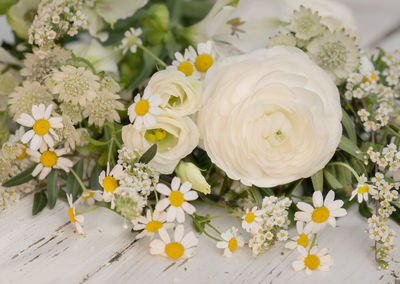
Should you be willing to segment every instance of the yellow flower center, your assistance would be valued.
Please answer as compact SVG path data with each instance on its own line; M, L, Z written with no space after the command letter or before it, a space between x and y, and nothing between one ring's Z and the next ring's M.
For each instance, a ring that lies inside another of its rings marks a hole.
M162 228L163 224L161 222L157 221L151 221L147 223L146 227L145 227L148 232L154 233L158 232L159 229Z
M84 199L85 200L90 198L93 197L94 193L90 191L88 192L87 193L82 195L82 199Z
M309 240L307 235L303 233L304 234L300 234L298 240L297 239L297 244L304 247L305 248L307 247Z
M183 255L184 251L184 246L179 243L175 242L171 242L165 246L165 252L167 255L168 256L173 259L177 259L181 257Z
M361 194L365 193L369 191L369 187L368 185L364 185L364 186L359 187L357 191L357 193Z
M182 193L178 191L172 191L170 195L169 194L169 199L172 206L176 207L180 207L184 201L184 198Z
M369 77L365 76L363 77L363 81L364 83L369 82L372 80L372 81L376 81L377 79L377 77L375 73L371 73L371 76Z
M117 180L114 177L110 176L106 176L103 180L103 187L106 192L114 192L114 191L118 186Z
M317 223L322 223L326 221L329 217L329 211L326 207L322 206L323 207L315 208L312 214L312 220Z
M26 149L24 144L20 143L20 144L24 146L20 148L21 150L21 155L17 156L16 159L17 160L22 160L26 158L27 156L27 154Z
M155 142L163 140L166 137L167 133L164 129L160 128L158 129L151 129L146 131L145 136L146 139L151 142Z
M228 247L231 252L233 252L237 249L238 245L236 238L231 238L228 243Z
M319 267L320 263L320 260L318 256L311 254L304 259L304 265L311 270L314 270Z
M248 212L246 215L244 220L248 223L252 223L253 222L255 218L255 214L252 212Z
M187 61L184 61L178 66L178 70L182 72L187 76L189 76L193 73L193 69L194 69L192 64L191 63Z
M68 210L68 214L71 222L74 223L76 222L75 215L72 207L71 206Z
M135 111L137 115L142 116L143 116L148 113L150 106L148 101L146 100L140 100L140 101L136 103L135 107Z
M53 167L57 162L58 158L55 152L51 151L45 151L41 154L40 161L44 167Z
M204 73L205 72L212 66L213 62L213 60L211 56L207 54L202 54L198 56L195 61L195 65L197 70Z
M50 124L47 120L43 119L39 119L34 123L33 128L34 131L37 135L42 136L48 133L50 128Z

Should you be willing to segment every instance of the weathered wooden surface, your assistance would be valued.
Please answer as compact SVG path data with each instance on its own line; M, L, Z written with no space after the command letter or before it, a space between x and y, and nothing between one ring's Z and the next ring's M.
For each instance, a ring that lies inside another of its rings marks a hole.
M60 201L53 210L46 209L36 217L31 216L32 196L27 196L17 205L2 213L0 217L0 283L154 283L388 283L394 283L396 278L400 276L400 252L396 252L396 261L389 271L378 271L375 264L369 247L372 243L365 232L367 222L353 209L348 216L339 220L337 229L327 228L320 236L319 245L329 247L335 263L329 273L317 272L310 276L292 271L291 264L297 255L277 246L266 254L256 258L252 257L249 249L240 249L230 260L221 257L222 251L215 247L215 242L201 235L197 255L186 261L173 262L165 258L152 256L148 253L148 240L134 241L134 235L128 230L123 228L121 218L108 210L99 209L85 215L85 227L86 237L81 237L73 233L74 227L68 222L67 205ZM340 0L347 3L354 9L364 41L364 46L379 45L390 50L400 47L400 0L383 0L379 1L365 0ZM217 227L224 231L233 225L239 225L237 220L228 221L216 220ZM0 38L6 37L4 22L0 17ZM400 227L396 226L396 231L400 238ZM218 210L207 213L218 214ZM200 211L207 210L200 207Z

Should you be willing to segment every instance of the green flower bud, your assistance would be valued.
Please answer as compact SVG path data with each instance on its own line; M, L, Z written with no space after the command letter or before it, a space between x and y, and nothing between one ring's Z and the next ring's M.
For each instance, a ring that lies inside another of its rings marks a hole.
M28 39L28 30L32 23L38 7L40 0L20 0L8 10L7 15L7 21L11 27L20 38L24 39Z
M201 172L199 168L192 163L180 162L176 169L175 168L176 175L180 178L182 182L186 182L187 181L191 183L193 189L208 195L211 191L211 186L209 185L204 177Z

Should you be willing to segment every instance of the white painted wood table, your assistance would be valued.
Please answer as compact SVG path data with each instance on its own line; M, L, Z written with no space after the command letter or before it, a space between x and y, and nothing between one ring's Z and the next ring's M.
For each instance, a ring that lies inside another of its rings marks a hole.
M297 255L278 246L267 253L254 259L248 249L241 249L230 259L223 258L220 250L215 247L215 242L201 235L197 254L189 260L173 262L167 259L148 254L148 240L135 241L134 236L128 229L123 229L121 218L108 210L98 209L85 215L85 227L86 237L81 237L73 233L74 228L68 220L66 203L59 202L53 210L46 209L35 217L31 216L32 195L21 200L17 205L0 214L0 283L125 283L372 283L399 283L400 271L400 251L396 252L396 261L388 271L377 271L369 245L373 244L365 233L366 223L354 207L347 217L338 220L338 228L324 230L319 239L319 245L331 248L331 254L335 262L330 272L315 272L311 277L292 271L291 264ZM378 45L391 50L400 47L400 0L354 0L350 1L340 0L348 3L354 11L363 37L364 46L373 46ZM233 224L239 225L238 220L228 222L221 220L214 221L219 229L225 230ZM4 18L0 18L0 38L7 38L7 29ZM397 245L400 246L400 229L397 225ZM205 213L206 208L199 208L201 213ZM220 213L212 209L211 215Z

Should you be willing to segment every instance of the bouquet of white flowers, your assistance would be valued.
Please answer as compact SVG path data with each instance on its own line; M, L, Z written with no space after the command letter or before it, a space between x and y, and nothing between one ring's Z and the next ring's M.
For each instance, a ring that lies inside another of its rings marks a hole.
M150 244L150 253L163 255L173 259L192 257L199 240L192 231L185 234L183 224L188 219L196 231L214 240L225 256L230 257L240 246L249 246L255 256L284 241L286 249L297 249L300 257L292 263L296 271L328 270L333 263L325 248L317 248L317 238L327 224L335 228L337 218L345 216L349 207L358 203L360 213L368 219L367 229L379 268L388 268L396 234L389 224L389 218L400 224L400 203L398 194L400 185L400 52L388 53L381 49L371 52L359 48L361 40L352 15L346 7L329 0L223 0L212 1L100 0L10 0L0 4L0 13L5 14L15 36L14 43L3 42L0 52L1 147L0 160L0 209L6 208L27 193L34 192L32 212L35 216L46 206L53 208L59 199L69 203L66 216L76 228L76 233L84 235L84 214L102 206L111 210L132 226L132 238L156 237ZM241 219L243 232L236 227L221 233L212 223L212 219L233 216ZM214 216L196 214L196 206L213 206L223 208L228 214ZM289 226L296 226L298 235L288 236ZM174 241L169 236L168 231L174 231Z

